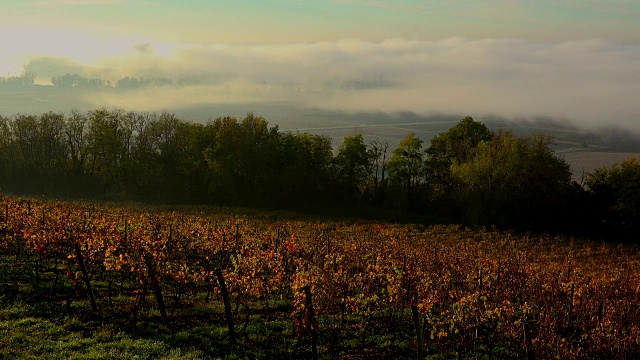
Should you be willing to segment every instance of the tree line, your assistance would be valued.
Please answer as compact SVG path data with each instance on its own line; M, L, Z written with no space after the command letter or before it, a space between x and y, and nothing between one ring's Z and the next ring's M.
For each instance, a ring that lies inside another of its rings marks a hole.
M85 90L99 90L112 89L125 91L157 86L174 86L193 85L201 83L203 79L196 79L184 78L175 80L159 77L148 78L140 77L126 76L116 81L107 80L98 78L91 78L78 74L68 73L64 75L54 76L50 78L51 84L51 88L62 89ZM36 73L29 71L24 71L21 75L17 75L0 77L0 88L20 88L32 86L42 86L35 83L36 77Z
M99 109L94 111L0 117L0 190L4 192L83 198L181 204L207 204L314 209L318 208L372 206L439 216L452 221L540 230L575 230L609 232L631 236L637 233L640 198L640 166L634 159L588 174L584 186L571 181L570 165L551 151L552 137L545 135L517 136L506 130L493 131L468 116L426 144L411 133L394 149L379 140L366 143L361 135L346 136L337 149L333 149L330 137L305 133L284 133L261 117L250 114L243 118L222 117L204 124L185 121L168 112L154 113Z
M17 76L12 76L0 77L0 87L12 86L21 87L29 86L34 85L36 76L34 72L24 71L21 75Z

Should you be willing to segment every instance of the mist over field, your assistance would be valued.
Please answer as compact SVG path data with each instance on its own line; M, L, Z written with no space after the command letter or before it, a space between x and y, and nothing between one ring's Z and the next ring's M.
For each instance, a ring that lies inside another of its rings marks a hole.
M393 39L376 42L347 39L332 42L259 44L210 44L130 43L127 51L121 56L99 56L90 63L69 57L53 56L32 56L23 65L23 70L36 75L35 83L43 86L14 89L5 87L1 91L0 113L7 115L20 112L57 111L111 107L142 111L166 111L188 114L190 120L201 121L225 115L239 116L251 111L285 127L305 127L304 117L318 112L347 114L370 113L396 114L406 112L424 116L436 114L467 115L531 120L540 117L554 118L584 128L619 127L637 130L640 113L637 96L640 91L640 72L636 69L640 59L640 46L617 44L609 41L592 39L549 43L512 39L486 39L476 40L453 37L438 41L416 41ZM75 74L88 80L100 80L105 85L91 87L80 84L52 84L52 79Z

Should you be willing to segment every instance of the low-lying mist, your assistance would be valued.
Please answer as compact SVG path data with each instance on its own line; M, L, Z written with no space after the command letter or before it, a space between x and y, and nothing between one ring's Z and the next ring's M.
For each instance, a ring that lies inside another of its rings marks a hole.
M221 108L219 112L198 116L196 120L225 115L226 107L247 106L243 112L274 108L284 104L283 111L287 108L352 114L413 112L420 115L443 114L466 114L530 119L541 117L566 120L580 127L593 128L615 126L637 130L640 110L636 100L640 89L640 47L595 40L554 43L538 43L512 39L469 40L459 37L434 42L393 39L380 42L367 42L349 39L336 42L267 44L259 45L132 44L130 56L103 57L90 64L68 58L33 57L24 66L25 71L35 73L39 84L51 84L50 80L72 74L91 80L99 80L103 87L82 89L72 84L65 88L59 84L46 91L24 91L11 102L2 103L1 113L27 112L47 102L47 109L68 110L68 103L80 108L113 107L150 111L180 111L192 108Z

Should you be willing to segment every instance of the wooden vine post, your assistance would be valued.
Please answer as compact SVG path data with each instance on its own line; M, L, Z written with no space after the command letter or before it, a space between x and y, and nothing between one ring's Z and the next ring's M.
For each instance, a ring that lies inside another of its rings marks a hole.
M315 311L313 306L311 290L309 285L304 287L305 299L305 304L308 322L310 326L310 330L312 343L312 359L317 360L318 358L317 340L318 336L317 331L317 322L315 316Z
M225 311L225 315L229 333L230 341L232 344L236 344L236 336L234 328L233 317L228 289L227 288L222 270L222 269L218 267L215 270L219 286L220 286L224 304Z
M413 282L409 277L407 266L407 260L406 255L403 258L403 266L402 289L404 289L402 299L402 308L404 313L405 296L410 304L410 310L416 333L417 351L417 359L422 360L424 356L423 341L423 324L421 320L420 314L416 304L417 300L417 291Z
M156 265L151 254L147 251L144 256L144 260L149 272L148 275L150 279L152 289L154 293L155 298L159 308L163 324L168 324L168 318L162 294L162 290L158 275L156 269Z
M420 315L418 309L416 305L412 304L411 307L412 316L416 332L417 348L417 359L422 360L424 356L423 343L423 328L420 319Z
M523 324L523 330L525 350L527 360L534 360L536 359L532 344L532 335L530 326L527 318L525 317Z
M38 299L42 299L42 296L37 278L36 278L35 274L31 268L26 250L25 250L22 237L16 235L16 239L19 247L19 251L23 258L25 268L28 274L34 290Z
M87 288L87 291L89 295L92 308L94 312L97 312L98 310L90 279L88 271L85 264L80 245L77 243L75 243L75 250L77 259L83 275L83 279Z

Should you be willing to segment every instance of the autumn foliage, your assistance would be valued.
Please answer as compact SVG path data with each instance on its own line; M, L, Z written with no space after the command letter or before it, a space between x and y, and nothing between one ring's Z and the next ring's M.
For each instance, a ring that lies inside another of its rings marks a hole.
M501 358L636 358L640 356L640 255L635 248L543 236L533 237L489 230L471 230L456 226L417 226L386 224L277 220L274 216L242 217L227 213L166 212L4 197L0 205L0 252L30 272L34 287L44 301L59 302L60 284L72 284L77 297L88 296L88 280L94 284L98 312L109 314L115 301L129 309L132 318L149 307L145 296L153 294L156 307L166 307L165 322L172 323L171 307L180 302L197 307L204 293L220 291L215 273L220 268L233 301L247 308L261 308L268 317L277 311L288 311L296 333L284 335L303 339L317 333L321 357L352 351L368 356L415 356L402 351L400 331L410 335L411 347L417 348L414 323L422 329L425 354L453 354ZM383 350L367 349L367 338L375 335L387 339ZM358 351L337 340L351 337L362 339L362 347ZM40 286L37 279L50 271L56 280L52 286ZM288 304L284 310L269 308L275 299ZM85 261L86 273L79 267L79 256ZM170 293L173 301L159 305ZM315 314L309 317L310 303Z

